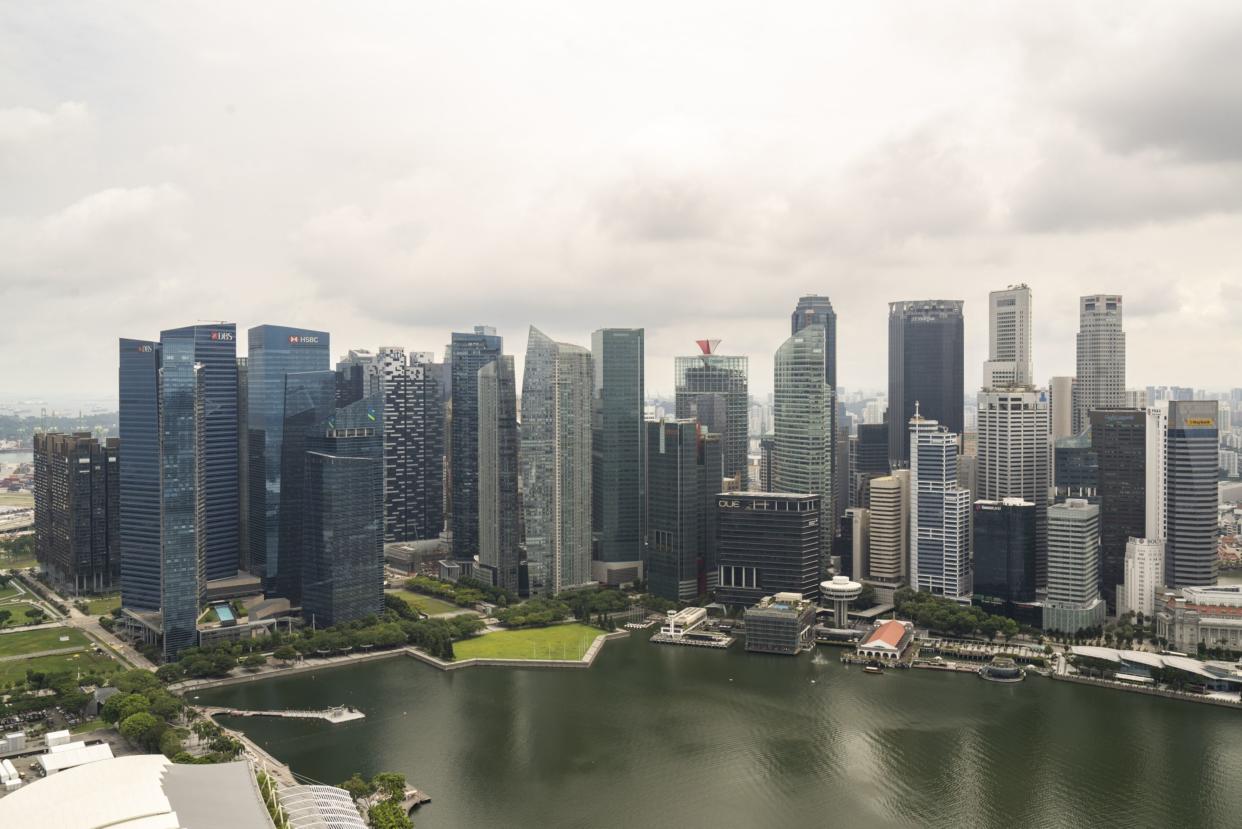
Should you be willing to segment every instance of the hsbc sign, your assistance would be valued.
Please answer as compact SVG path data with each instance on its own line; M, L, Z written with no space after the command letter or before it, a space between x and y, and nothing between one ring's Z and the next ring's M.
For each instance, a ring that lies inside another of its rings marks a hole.
M289 335L288 340L289 344L294 345L319 344L319 336L307 335Z

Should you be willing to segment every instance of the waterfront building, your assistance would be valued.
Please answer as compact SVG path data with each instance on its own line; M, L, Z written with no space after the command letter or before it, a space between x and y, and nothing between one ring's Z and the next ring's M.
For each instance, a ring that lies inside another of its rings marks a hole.
M1099 592L1099 507L1081 499L1070 499L1063 503L1052 506L1048 511L1048 574L1047 595L1043 615L1044 629L1069 633L1102 627L1107 608Z
M989 293L989 358L983 365L983 389L997 389L1033 386L1031 335L1032 323L1030 287L1022 284Z
M681 419L694 418L712 433L721 435L725 478L740 477L744 485L747 472L747 452L749 425L748 357L722 355L716 352L719 340L699 340L700 355L675 357L675 396L676 418Z
M274 589L279 566L282 449L286 374L329 370L330 363L329 336L327 332L276 325L259 325L248 330L248 339L249 513L251 573L264 579L265 587Z
M119 432L124 450L119 458L120 474L120 496L119 501L121 558L120 563L122 606L138 611L156 612L160 609L161 533L160 405L158 392L161 361L161 346L158 342L121 338L119 342Z
M161 331L160 340L166 347L171 341L188 342L192 347L192 362L202 366L204 421L201 471L204 507L199 533L204 550L206 578L212 580L237 577L240 562L238 465L236 325L230 323L209 323Z
M762 598L756 605L745 610L745 651L791 655L815 649L814 627L816 606L813 602L805 600L801 593L780 593Z
M1049 382L1049 400L1051 416L1051 437L1054 442L1074 435L1074 399L1073 394L1075 378L1066 376L1057 376L1051 378Z
M942 423L950 433L961 434L964 426L963 385L963 302L958 299L890 302L889 327L889 458L894 466L904 466L910 462L910 446L907 425L918 407L924 417Z
M970 492L957 484L957 435L946 430L935 421L921 417L917 408L910 422L910 581L913 588L961 601L968 600L971 593L970 532Z
M1074 407L1073 432L1077 434L1087 427L1091 411L1125 408L1125 378L1126 360L1122 297L1118 295L1092 295L1080 297L1080 319L1077 337L1077 372L1073 389Z
M1156 602L1156 636L1167 640L1171 649L1193 654L1200 645L1211 648L1220 647L1235 651L1242 651L1242 585L1188 586L1158 598Z
M479 433L478 392L478 375L480 369L499 358L503 350L503 340L490 326L475 326L473 333L453 332L448 360L451 365L451 413L449 459L451 486L451 528L453 557L460 561L472 561L479 550L478 437Z
M848 606L850 602L861 596L862 584L852 580L846 576L838 575L821 583L820 587L822 600L826 603L830 602L833 610L833 625L840 630L848 627Z
M120 500L119 439L111 438L101 441L86 433L36 433L33 440L36 558L46 575L73 594L110 591L119 583L120 565L119 512Z
M974 570L974 596L984 602L1001 604L1031 602L1036 599L1036 525L1037 509L1034 503L1017 498L1005 498L1001 500L975 500L973 507Z
M891 619L886 621L876 622L872 629L856 648L856 654L862 658L889 663L896 663L904 658L912 645L914 637L914 624L908 621Z
M503 355L479 369L478 410L479 434L478 440L479 532L479 564L475 572L479 578L516 593L520 586L521 544L521 523L519 492L519 430L516 415L516 383L511 355Z
M593 366L590 352L580 346L555 342L532 325L530 329L523 375L520 462L528 572L531 593L552 595L591 582L592 518L592 493L591 400L593 385Z
M608 328L595 331L592 336L592 355L595 367L593 392L592 461L593 580L608 584L629 583L642 578L646 473L644 447L646 439L643 412L645 392L645 371L644 330L640 328Z
M1007 498L1017 498L1034 504L1036 517L1036 587L1046 584L1046 530L1048 495L1051 479L1051 447L1049 439L1050 418L1046 391L1027 388L983 389L978 396L978 433L976 463L977 496L980 500L1001 501Z
M720 436L712 434L695 420L663 420L646 422L648 485L646 560L646 576L650 593L672 601L692 601L717 586L717 496L721 488L723 462Z
M383 397L377 394L336 410L305 436L305 475L301 561L301 599L303 619L317 627L326 627L377 615L383 611L385 496L385 444L383 436Z
M766 595L780 592L798 593L807 600L817 600L820 571L820 544L821 498L813 494L731 492L720 494L717 500L719 581L717 600L728 605L752 606Z
M1125 547L1130 537L1163 537L1158 530L1149 536L1147 525L1147 416L1144 411L1129 409L1091 412L1089 422L1092 449L1096 457L1098 490L1100 509L1100 557L1101 591L1111 609L1116 610L1116 586L1124 580Z
M1119 616L1129 612L1140 614L1146 619L1152 618L1156 608L1156 594L1164 584L1165 543L1161 539L1130 538L1127 543L1124 564L1124 582L1117 587L1117 612Z
M810 325L791 335L777 351L775 357L774 427L775 452L773 477L776 491L813 493L821 496L825 509L825 521L821 522L821 565L825 570L831 553L834 485L833 476L834 435L831 430L835 405L833 390L826 382L824 369L825 329L819 325Z
M897 470L891 475L873 479L870 486L869 531L869 548L861 575L866 580L895 588L908 582L910 503L910 470Z

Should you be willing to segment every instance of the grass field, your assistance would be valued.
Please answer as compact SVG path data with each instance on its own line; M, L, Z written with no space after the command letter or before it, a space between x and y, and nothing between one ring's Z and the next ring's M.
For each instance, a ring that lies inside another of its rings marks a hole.
M72 734L79 734L110 727L107 723L100 719L95 719L80 723L70 729Z
M88 600L89 609L87 614L97 617L107 615L120 606L120 596L118 595L96 597Z
M581 658L597 636L603 633L599 629L576 623L545 627L494 632L454 643L454 653L457 660L480 658L577 660Z
M35 566L37 562L33 555L25 556L15 556L0 551L0 569L8 569L17 570L24 569Z
M31 659L0 662L0 685L24 679L28 670L47 672L73 672L79 670L83 673L114 673L125 669L125 664L106 655L85 651L67 655L39 657Z
M15 585L10 584L0 588L0 603L2 603L21 594Z
M17 632L0 635L0 656L13 656L77 646L86 647L91 643L84 634L74 628L60 627ZM68 642L59 641L62 636L68 636Z
M0 609L11 611L11 616L0 628L14 627L20 625L28 624L30 620L25 615L26 611L36 606L24 601L22 602L12 602L0 605Z
M419 611L431 615L447 613L454 613L469 609L460 607L448 601L403 589L391 592Z
M0 506L34 507L34 494L25 492L21 493L9 492L0 492Z

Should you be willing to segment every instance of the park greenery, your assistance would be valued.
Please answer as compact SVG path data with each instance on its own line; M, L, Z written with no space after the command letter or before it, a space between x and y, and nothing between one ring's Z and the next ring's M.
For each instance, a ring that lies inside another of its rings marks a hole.
M117 675L112 682L118 691L106 700L99 713L100 720L116 726L120 734L135 748L153 753L158 751L178 763L208 763L225 762L235 759L242 751L241 743L209 720L202 719L179 698L166 690L158 678L148 671L132 670ZM196 755L186 751L184 742L192 732L200 744L208 749Z
M978 607L960 605L950 599L902 587L894 593L894 603L897 614L913 621L920 627L924 627L934 632L962 637L978 633L990 639L1000 635L1007 640L1019 633L1020 627L1016 621L1002 616L992 615Z
M339 784L367 814L368 821L373 829L412 829L413 825L404 808L403 803L406 787L405 775L393 772L381 772L372 777L369 781L357 773Z

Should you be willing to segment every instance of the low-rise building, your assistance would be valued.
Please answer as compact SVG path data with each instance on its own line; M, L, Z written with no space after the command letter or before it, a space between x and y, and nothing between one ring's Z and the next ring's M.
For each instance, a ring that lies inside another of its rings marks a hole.
M867 659L872 659L884 662L896 662L904 658L913 642L914 634L914 624L908 621L890 619L876 624L872 630L857 647L857 656Z
M800 593L778 593L761 599L759 603L745 612L746 650L752 652L787 654L792 655L814 648L815 603L804 599Z
M1166 639L1172 649L1188 652L1195 652L1201 642L1207 648L1221 647L1242 652L1242 585L1220 585L1209 587L1186 587L1176 592L1167 593L1156 605L1156 636Z

